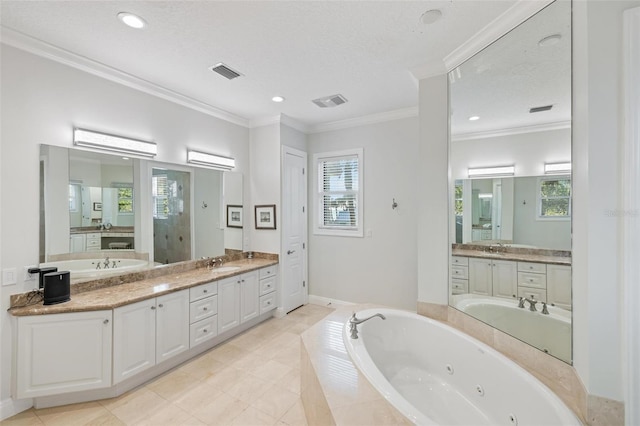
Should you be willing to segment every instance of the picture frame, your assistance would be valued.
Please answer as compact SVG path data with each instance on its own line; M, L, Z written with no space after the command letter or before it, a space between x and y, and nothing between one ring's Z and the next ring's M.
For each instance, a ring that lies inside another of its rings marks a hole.
M269 230L276 230L276 207L274 203L270 205L255 205L255 228L258 230L262 229Z
M243 205L227 205L227 228L243 228Z
M102 211L102 202L93 202L93 211Z

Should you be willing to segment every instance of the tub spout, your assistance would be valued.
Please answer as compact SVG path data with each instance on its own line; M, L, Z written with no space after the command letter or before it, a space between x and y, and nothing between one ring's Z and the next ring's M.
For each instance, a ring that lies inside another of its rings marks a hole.
M358 334L357 325L362 323L370 319L375 317L379 317L384 320L386 320L385 316L379 313L373 315L369 317L362 319L357 319L355 311L350 318L349 321L350 337L353 339L358 339Z
M529 310L533 312L535 312L537 311L536 306L535 306L538 301L532 299L526 298L525 301L527 301L529 304Z

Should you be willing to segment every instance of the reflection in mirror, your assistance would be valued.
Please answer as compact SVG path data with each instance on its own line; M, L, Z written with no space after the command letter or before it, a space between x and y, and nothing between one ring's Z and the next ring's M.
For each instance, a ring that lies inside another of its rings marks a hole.
M451 72L449 78L451 117L450 124L451 218L450 305L561 360L571 363L571 178L569 174L545 174L545 163L571 162L571 2L556 1ZM513 165L516 176L492 175L469 177L469 169L487 168Z
M60 270L71 270L73 282L120 274L163 264L236 253L242 250L242 229L225 228L224 204L242 205L242 174L238 172L223 172L209 169L180 166L173 169L152 167L153 175L148 177L152 181L141 186L140 175L148 160L126 159L121 156L53 146L41 145L41 215L40 266L56 266ZM147 195L139 192L141 187L149 188Z

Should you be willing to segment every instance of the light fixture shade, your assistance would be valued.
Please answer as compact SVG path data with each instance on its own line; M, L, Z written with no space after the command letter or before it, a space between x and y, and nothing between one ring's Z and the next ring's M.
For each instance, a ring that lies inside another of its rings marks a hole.
M187 155L187 162L193 164L201 165L221 170L232 170L235 166L235 159L227 157L211 154L190 150L188 150Z
M544 174L567 174L571 173L571 169L572 165L571 162L565 162L561 163L544 163Z
M504 176L513 176L515 173L515 166L501 166L497 167L473 168L468 168L468 178L479 177Z
M157 153L157 147L156 143L132 139L78 128L74 128L74 145L93 148L120 153L124 153L147 157L154 157Z

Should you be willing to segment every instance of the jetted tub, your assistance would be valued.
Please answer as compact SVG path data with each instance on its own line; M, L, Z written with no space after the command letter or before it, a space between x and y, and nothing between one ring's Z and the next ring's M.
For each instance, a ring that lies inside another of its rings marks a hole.
M106 256L105 258L95 259L83 259L59 261L40 264L40 267L57 267L59 271L71 271L71 279L92 278L97 278L111 274L132 272L144 269L149 266L149 262L145 260L131 259L121 259L109 257L109 267L105 269L104 267ZM99 263L101 269L96 269ZM113 266L115 261L115 269Z
M571 362L571 312L552 306L548 306L549 315L542 315L542 302L536 304L537 312L529 311L529 304L525 302L525 308L519 308L517 299L510 300L486 297L476 297L474 298L465 298L454 304L456 308L500 330L566 362Z
M490 347L455 329L437 321L412 313L390 309L369 309L356 313L359 319L381 312L387 319L373 318L358 326L359 339L349 338L349 323L345 324L343 338L348 352L355 365L379 392L408 419L419 425L581 425L580 421L553 392L519 366Z

